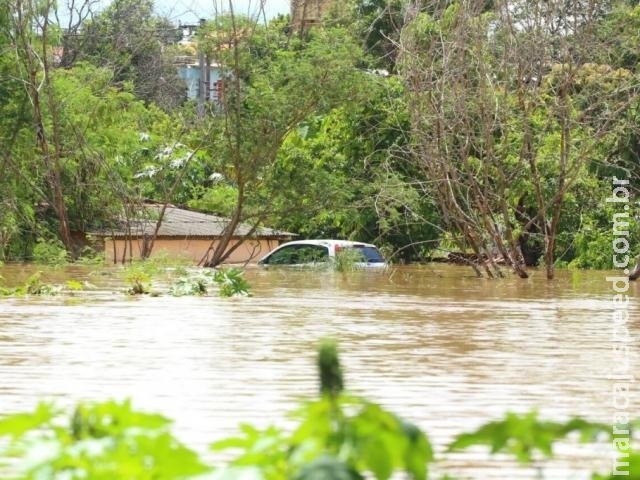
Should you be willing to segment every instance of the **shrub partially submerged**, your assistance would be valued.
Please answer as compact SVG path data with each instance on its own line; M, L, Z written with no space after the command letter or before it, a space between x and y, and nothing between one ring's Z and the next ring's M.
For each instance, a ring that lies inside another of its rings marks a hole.
M73 280L69 280L62 284L49 283L42 281L42 272L38 271L29 277L23 284L13 287L0 287L0 296L11 296L40 295L44 296L51 295L55 295L66 292L73 292L83 290L85 285L79 281Z

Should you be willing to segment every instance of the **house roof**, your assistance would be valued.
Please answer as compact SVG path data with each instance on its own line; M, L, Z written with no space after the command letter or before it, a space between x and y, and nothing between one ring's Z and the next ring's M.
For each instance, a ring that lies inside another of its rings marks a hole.
M168 205L165 211L161 225L158 231L158 237L177 237L181 238L190 237L217 237L221 236L225 228L229 224L230 220L226 218ZM162 208L162 204L147 204L144 208L143 214L136 218L129 221L129 229L125 220L120 221L118 227L110 230L104 230L96 234L100 236L120 237L153 235ZM298 235L288 232L259 226L252 235L256 237L269 238L291 238ZM234 233L234 237L245 236L250 232L251 226L244 224L239 224Z

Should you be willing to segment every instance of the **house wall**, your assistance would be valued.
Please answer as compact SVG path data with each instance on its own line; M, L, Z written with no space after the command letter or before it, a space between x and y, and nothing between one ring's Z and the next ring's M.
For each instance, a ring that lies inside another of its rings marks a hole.
M190 259L195 264L200 263L209 249L212 239L168 239L158 238L154 243L153 251L151 257L155 255L167 255L171 257ZM136 238L129 240L118 238L106 238L104 242L106 263L118 263L132 259L140 259L142 247L142 238ZM254 262L281 243L275 239L253 239L244 241L231 255L224 263L230 264ZM217 245L217 240L213 244L214 249ZM130 249L134 251L132 256Z
M178 76L184 80L187 86L187 97L190 99L197 99L200 95L200 91L201 69L199 65L188 64L178 67ZM218 66L212 65L210 68L210 80L209 91L206 97L211 100L215 101L219 100L219 93L217 89L218 82L220 79L220 72Z

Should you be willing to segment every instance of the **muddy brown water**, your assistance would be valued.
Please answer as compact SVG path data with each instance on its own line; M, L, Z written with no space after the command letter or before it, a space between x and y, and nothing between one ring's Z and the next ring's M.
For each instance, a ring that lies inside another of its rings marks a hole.
M44 272L45 281L56 282L71 278L92 283L97 289L51 297L0 298L0 414L26 410L45 398L67 408L79 401L131 398L135 407L173 417L176 436L202 452L208 443L234 434L240 421L262 427L272 423L288 425L286 413L316 393L315 348L320 338L329 337L339 340L348 389L377 402L423 427L435 445L439 459L436 472L447 472L461 479L503 479L512 478L587 479L590 469L610 470L612 453L608 444L559 444L555 458L541 469L521 468L508 456L488 457L482 448L446 455L442 449L456 435L513 411L539 410L540 417L563 421L575 415L610 424L613 412L610 373L614 365L612 354L612 285L605 278L618 272L558 272L558 278L550 282L538 271L529 279L481 280L465 267L434 265L391 268L386 271L348 272L247 269L244 275L252 287L253 297L225 299L213 294L203 297L129 297L123 294L125 285L121 271L78 267ZM19 284L33 272L32 266L3 266L0 270L5 285ZM640 321L637 302L640 285L630 284L629 328L637 333ZM630 373L640 378L639 342L631 345ZM631 385L629 410L637 418L640 386Z

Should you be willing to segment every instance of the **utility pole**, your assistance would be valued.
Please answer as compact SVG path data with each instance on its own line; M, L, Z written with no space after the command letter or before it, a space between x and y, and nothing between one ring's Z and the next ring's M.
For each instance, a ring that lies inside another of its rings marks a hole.
M209 64L209 59L205 57L204 50L200 44L198 45L199 61L199 69L198 102L198 114L200 119L204 118L205 112L205 103L208 99L209 95L210 69ZM205 23L205 19L200 19L200 27L204 27Z

